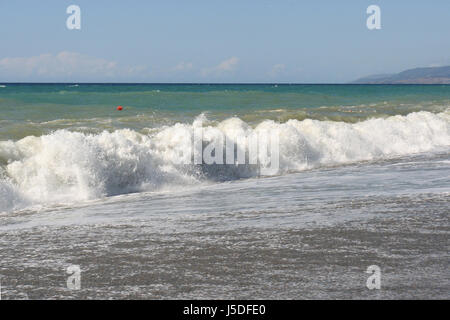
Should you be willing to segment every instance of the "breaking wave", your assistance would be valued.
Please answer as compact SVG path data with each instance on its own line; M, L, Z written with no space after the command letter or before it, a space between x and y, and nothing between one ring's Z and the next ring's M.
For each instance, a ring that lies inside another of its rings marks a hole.
M258 176L260 167L256 165L233 165L179 164L180 154L191 148L194 128L207 121L202 114L191 124L180 123L143 134L129 129L91 134L61 130L37 137L29 136L18 141L0 141L0 212L15 210L33 204L72 202L134 192L157 190L167 186L180 186L193 185L209 180L228 180ZM283 123L266 120L253 127L238 118L231 118L214 125L203 126L203 141L215 141L220 135L233 138L250 136L255 133L279 130L279 169L275 174L281 174L319 167L383 159L450 148L450 111L436 114L422 111L403 116L394 116L382 119L371 119L356 123L349 123L306 119L301 121L293 119Z

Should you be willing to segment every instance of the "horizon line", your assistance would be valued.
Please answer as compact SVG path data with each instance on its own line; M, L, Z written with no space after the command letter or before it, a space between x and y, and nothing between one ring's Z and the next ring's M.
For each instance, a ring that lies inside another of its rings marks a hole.
M443 84L435 83L351 83L353 82L345 83L326 83L328 82L320 83L306 83L296 82L1 82L0 80L0 84L5 85L24 85L31 84L54 85L62 84L75 85L144 85L370 85L374 86L387 85L425 85L429 86L434 85L450 85L450 84L441 83Z

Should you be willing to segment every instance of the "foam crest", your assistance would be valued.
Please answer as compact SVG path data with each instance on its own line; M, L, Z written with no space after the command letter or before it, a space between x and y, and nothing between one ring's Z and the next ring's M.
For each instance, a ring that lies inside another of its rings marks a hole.
M281 124L267 119L253 128L239 118L231 118L214 125L208 122L203 114L191 124L180 123L162 128L147 135L128 129L91 134L61 130L38 137L30 136L15 142L11 141L0 141L0 211L9 211L32 204L42 204L80 201L133 192L157 190L166 187L176 187L196 184L206 180L228 180L256 176L260 173L258 165L248 165L242 163L231 165L211 165L180 162L181 158L194 159L196 150L191 147L195 129L202 127L204 145L224 137L242 142L235 147L247 150L247 141L238 139L260 133L277 131L279 135L279 170L274 174L279 174L319 167L383 159L450 148L450 116L448 111L437 114L426 112L412 113L406 116L372 119L356 123L347 123L306 119L302 121L293 119Z

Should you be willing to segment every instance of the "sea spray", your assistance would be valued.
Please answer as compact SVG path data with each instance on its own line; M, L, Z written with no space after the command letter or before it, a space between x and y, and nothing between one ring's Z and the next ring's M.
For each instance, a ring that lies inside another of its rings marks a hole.
M71 202L98 198L126 193L157 190L166 186L181 186L194 185L207 180L221 181L259 176L261 164L241 163L237 162L233 165L205 164L195 164L192 153L191 163L180 163L180 158L185 150L192 148L194 129L202 125L204 145L208 145L220 136L236 141L236 148L248 149L248 140L240 138L275 130L279 133L279 168L274 174L282 174L326 166L384 159L424 152L431 152L441 150L448 151L450 146L450 116L448 111L436 114L422 111L404 116L394 116L383 119L371 119L353 124L340 122L310 120L290 120L284 123L266 120L253 127L238 118L230 118L216 125L208 124L204 116L199 117L191 124L178 124L164 127L153 133L147 135L128 129L92 134L62 130L38 137L30 136L15 142L11 141L0 141L0 152L2 177L0 181L0 211L8 211L31 204Z

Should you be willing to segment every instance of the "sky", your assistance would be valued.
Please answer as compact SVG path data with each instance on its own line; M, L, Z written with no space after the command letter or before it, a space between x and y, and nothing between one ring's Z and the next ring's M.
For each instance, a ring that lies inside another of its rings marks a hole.
M175 0L153 1L132 0L124 1L88 0L0 0L0 82L148 82L169 83L192 82L211 83L345 83L367 75L393 73L417 67L450 65L450 0L347 0L343 1L329 0L304 1L298 0ZM369 30L365 24L369 15L366 11L369 5L379 5L381 12L381 30ZM81 12L81 29L69 30L65 24L69 15L65 10L71 5L79 5Z

